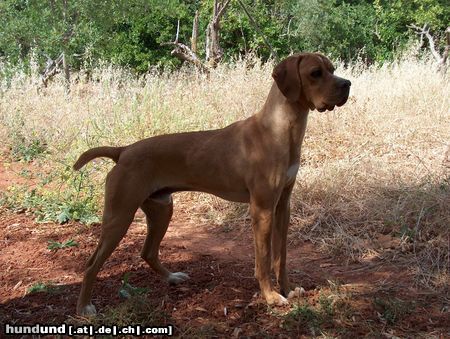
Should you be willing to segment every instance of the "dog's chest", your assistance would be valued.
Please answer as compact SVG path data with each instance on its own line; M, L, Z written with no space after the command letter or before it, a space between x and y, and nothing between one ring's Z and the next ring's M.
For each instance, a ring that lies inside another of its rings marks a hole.
M293 163L288 169L286 173L286 185L290 185L291 184L295 181L299 167L299 163Z

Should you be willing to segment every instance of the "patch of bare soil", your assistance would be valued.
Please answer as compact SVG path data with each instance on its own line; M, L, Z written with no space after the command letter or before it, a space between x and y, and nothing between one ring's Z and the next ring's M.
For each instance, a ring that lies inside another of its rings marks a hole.
M234 228L208 225L199 225L183 211L177 211L161 247L161 259L171 271L182 271L189 274L190 280L178 286L169 286L151 271L139 255L147 232L142 212L138 213L126 236L100 272L94 290L93 302L100 314L95 323L108 322L124 324L127 320L150 325L173 324L177 336L230 337L309 337L325 334L337 337L432 337L441 338L450 336L449 295L420 289L414 285L407 260L399 259L388 262L375 259L362 263L349 263L345 259L325 254L308 242L290 242L288 250L288 266L292 282L305 288L306 294L293 302L298 307L271 308L265 305L260 296L255 294L259 288L253 273L253 241L250 226L237 223ZM100 225L87 227L77 223L61 224L36 224L31 216L0 210L0 318L2 324L32 324L87 323L92 320L75 317L75 307L85 263L95 248L100 231ZM128 284L147 289L138 299L146 305L145 312L132 307L125 311L133 314L123 314L123 305L133 302L118 296L123 277L129 272ZM79 245L53 251L48 249L49 241L65 242L72 239ZM44 284L43 292L30 293L30 288L37 287L39 283ZM328 304L324 298L333 301Z

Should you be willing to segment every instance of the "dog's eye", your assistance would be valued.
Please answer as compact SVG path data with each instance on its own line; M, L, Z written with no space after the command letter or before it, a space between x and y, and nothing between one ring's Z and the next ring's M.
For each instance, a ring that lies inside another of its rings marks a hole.
M318 78L322 76L322 72L319 68L318 70L314 70L310 75L314 78Z

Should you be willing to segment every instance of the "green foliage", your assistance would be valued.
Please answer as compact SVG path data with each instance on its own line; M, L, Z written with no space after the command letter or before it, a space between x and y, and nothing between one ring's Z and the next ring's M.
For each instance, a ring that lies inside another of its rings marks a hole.
M335 281L328 281L330 287L320 291L318 298L312 305L305 299L300 299L298 303L294 304L290 312L283 316L282 327L288 330L296 330L297 333L307 333L314 336L330 327L339 328L342 323L346 323L353 317L355 312L351 305L351 295L341 289L340 283Z
M134 324L151 325L156 323L159 324L173 323L170 318L161 307L150 302L146 297L149 292L149 288L144 288L132 286L129 282L130 273L128 272L122 277L122 284L118 293L120 297L126 300L117 305L107 306L103 312L99 314L92 320L94 325L108 325L110 324L122 326L133 323Z
M299 323L308 327L315 332L319 329L322 324L324 320L321 312L314 309L306 303L302 305L295 305L292 311L288 315L284 324L286 326L290 321L294 321Z
M47 154L47 144L43 137L33 131L24 131L24 118L20 115L10 122L9 131L9 145L11 157L15 160L29 162L43 155Z
M27 142L23 139L21 139L21 142L15 143L11 149L11 153L12 157L16 160L22 160L26 162L29 162L36 158L40 155L46 153L46 144L39 139L34 139Z
M401 319L406 315L410 314L414 309L412 303L403 301L403 300L396 298L382 299L384 298L374 298L373 304L379 315L381 319L385 321L387 324L392 325Z
M326 327L330 327L333 323L335 314L335 308L331 297L321 294L318 301L317 305L311 306L306 303L295 304L291 311L284 317L282 324L284 328L289 329L299 328L308 329L309 333L314 336Z
M51 240L49 242L47 249L51 250L55 250L67 248L72 247L77 247L78 245L78 244L75 240L71 239L63 243Z
M79 0L66 1L6 0L0 2L0 56L14 64L28 59L34 50L38 56L40 64L44 64L46 55L54 58L65 50L71 66L77 68L84 64L92 65L102 59L120 65L126 65L139 72L144 72L154 65L176 67L181 62L170 55L171 46L160 46L165 42L173 41L176 31L177 21L180 20L179 41L189 45L194 14L197 9L200 13L198 50L200 55L204 54L205 35L206 26L211 18L213 0L195 1L168 0L163 2L155 0L107 1ZM443 33L450 20L450 6L443 0L354 0L350 1L336 0L286 0L280 1L242 0L280 58L294 51L321 51L333 57L348 61L360 57L369 62L389 60L416 35L406 26L412 24L423 25L427 22L435 36L443 38ZM221 22L221 43L227 60L252 52L266 59L271 53L262 38L237 1L232 1Z
M291 310L284 317L282 324L283 327L287 329L300 328L307 328L312 335L315 335L325 324L332 322L332 319L334 312L332 305L332 300L321 294L319 298L319 302L314 307L305 302L295 304Z
M127 299L129 299L134 296L144 295L148 293L149 289L148 288L144 288L132 286L129 282L129 280L130 272L126 272L128 273L125 273L122 279L122 284L120 288L118 293L120 297Z
M244 56L249 53L259 54L263 58L267 59L270 55L270 50L260 34L241 7L237 2L232 2L221 24L221 45L225 53L226 58L235 58L239 56ZM277 54L284 54L289 53L289 46L283 38L280 32L283 32L286 19L283 9L283 3L278 1L268 1L256 0L254 1L243 1L245 5L269 42L272 46ZM211 8L205 8L208 10L203 12L204 22L208 21L212 11L212 1Z
M44 283L41 282L33 284L30 288L29 287L27 292L30 293L28 294L43 292L48 292L50 286Z
M330 55L334 58L341 58L345 60L350 60L361 53L368 55L373 54L373 41L372 39L374 23L374 10L372 6L364 3L351 5L344 2L315 0L311 1L305 0L294 3L292 9L293 17L292 19L290 37L292 44L297 46L301 50L318 50Z
M392 51L398 46L405 45L410 38L415 36L410 31L407 26L413 24L421 26L427 23L437 37L442 39L446 28L450 20L450 8L446 2L441 0L427 0L423 1L415 0L396 0L392 1L382 0L375 0L373 6L375 10L375 38L376 46L381 46L377 50L377 59L382 60L392 55Z
M189 37L191 26L191 18L192 12L184 2L177 0L173 0L161 2L156 0L148 1L139 1L127 2L125 6L118 11L119 15L113 17L114 24L109 28L110 37L108 44L108 48L104 49L102 57L120 65L127 65L140 72L147 71L151 65L160 64L169 64L174 63L178 65L179 61L170 56L170 47L162 47L161 44L165 42L173 41L175 36L178 19L181 23L180 40L189 41Z
M59 285L55 285L54 283L50 282L47 283L43 282L38 282L29 287L27 291L28 294L39 293L46 293L57 294L64 293L64 289L63 286Z
M15 211L25 211L30 212L36 216L36 221L41 223L50 222L56 222L63 224L72 220L87 224L99 222L98 213L98 198L95 193L94 188L94 184L82 173L73 173L74 172L68 165L59 171L57 170L52 174L43 177L40 183L30 190L29 186L11 186L2 198L1 204ZM59 188L54 187L59 184Z

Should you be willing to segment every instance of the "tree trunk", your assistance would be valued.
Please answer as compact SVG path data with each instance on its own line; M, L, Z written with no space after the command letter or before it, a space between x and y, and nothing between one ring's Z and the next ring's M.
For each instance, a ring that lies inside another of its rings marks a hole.
M64 73L64 77L65 81L64 80L66 90L66 94L69 94L70 92L70 72L68 64L66 58L66 54L67 53L63 52L62 57L62 64Z
M420 43L419 48L423 47L423 37L426 37L428 41L430 51L437 63L439 72L445 73L447 69L447 61L450 50L450 26L446 29L445 33L446 37L446 45L442 54L442 56L439 51L439 47L437 47L433 37L430 32L430 29L426 23L423 27L419 27L413 24L407 27L414 29L416 33L420 36Z
M206 31L206 47L205 45L206 62L201 61L197 54L198 48L197 49L198 27L198 10L196 13L193 22L193 27L191 41L191 47L188 46L178 41L179 29L179 21L178 24L176 37L173 42L162 43L161 45L172 45L176 47L170 53L181 60L193 63L197 68L203 72L208 73L210 68L218 66L217 65L223 57L223 51L220 46L220 20L222 17L231 0L222 1L216 0L214 2L213 14Z
M224 54L222 49L220 46L220 20L229 4L231 0L221 1L215 0L214 3L213 14L211 20L208 25L206 31L206 61L210 67L216 67L221 60Z
M198 32L199 14L198 10L195 12L195 16L193 21L193 25L191 41L191 48L192 52L196 54L197 52L197 44Z

